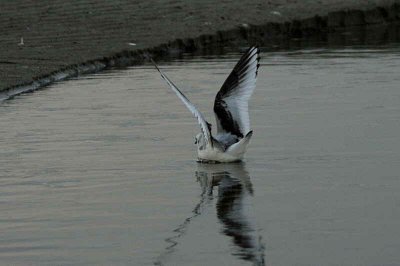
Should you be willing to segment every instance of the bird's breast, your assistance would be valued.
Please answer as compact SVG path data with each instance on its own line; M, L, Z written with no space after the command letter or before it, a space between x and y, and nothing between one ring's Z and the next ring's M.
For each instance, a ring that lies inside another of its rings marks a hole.
M198 157L200 161L205 162L232 162L239 161L243 158L242 157L238 157L228 153L215 146L211 147L212 146L208 146L206 149L202 150L198 149Z

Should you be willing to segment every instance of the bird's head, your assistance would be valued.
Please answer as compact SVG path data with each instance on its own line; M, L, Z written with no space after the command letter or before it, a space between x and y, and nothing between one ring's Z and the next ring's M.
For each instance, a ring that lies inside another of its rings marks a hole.
M195 142L193 142L197 145L198 149L202 150L205 149L206 145L205 141L204 136L202 133L198 133L195 137Z

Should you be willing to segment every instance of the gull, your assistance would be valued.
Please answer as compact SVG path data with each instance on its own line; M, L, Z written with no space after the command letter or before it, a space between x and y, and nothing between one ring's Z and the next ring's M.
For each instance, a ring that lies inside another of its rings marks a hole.
M248 108L248 102L255 88L259 65L260 56L258 47L250 47L242 56L233 69L221 87L215 98L213 110L216 118L217 134L213 137L210 123L206 121L203 114L196 108L182 92L160 69L156 64L152 61L161 76L194 116L197 118L201 131L195 138L195 143L197 147L198 161L205 163L224 163L242 161L253 132L250 128L250 122Z

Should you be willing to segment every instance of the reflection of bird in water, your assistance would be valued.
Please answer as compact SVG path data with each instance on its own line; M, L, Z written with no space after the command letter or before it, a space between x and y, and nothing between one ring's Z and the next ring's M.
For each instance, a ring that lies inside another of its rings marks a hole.
M253 193L252 186L249 175L245 168L243 163L237 163L228 165L215 165L199 164L196 174L197 178L201 185L204 193L212 196L214 187L217 187L218 194L216 207L217 211L217 216L223 225L223 234L232 238L233 244L232 254L243 260L249 261L256 265L265 265L264 258L264 247L261 242L261 238L258 233L257 228L254 222L254 215L251 211L252 207L251 200Z
M254 215L250 212L252 207L251 200L253 193L252 186L248 172L245 170L243 162L233 164L198 164L198 169L195 174L197 180L200 184L202 191L199 202L192 211L192 214L173 230L174 235L164 240L169 244L163 253L156 260L155 265L162 265L168 255L174 252L180 238L186 234L189 224L193 219L202 214L202 210L215 198L217 198L216 208L217 210L217 216L223 226L222 233L231 238L233 243L232 250L233 255L243 260L250 262L254 265L265 265L264 258L264 247L254 222ZM214 196L214 188L217 188L218 196Z

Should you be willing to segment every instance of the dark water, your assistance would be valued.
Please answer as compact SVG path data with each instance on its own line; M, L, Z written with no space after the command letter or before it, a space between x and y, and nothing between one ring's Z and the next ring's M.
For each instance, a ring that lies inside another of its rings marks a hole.
M152 66L133 67L122 71L117 70L56 84L45 90L23 95L0 104L0 264L9 265L309 265L400 265L400 103L400 46L315 49L263 54L256 91L250 103L250 114L254 135L244 163L228 165L200 165L195 162L196 156L193 138L198 129L195 121L179 100L165 85ZM209 120L214 122L212 107L215 94L240 55L234 53L222 56L197 57L159 64Z

